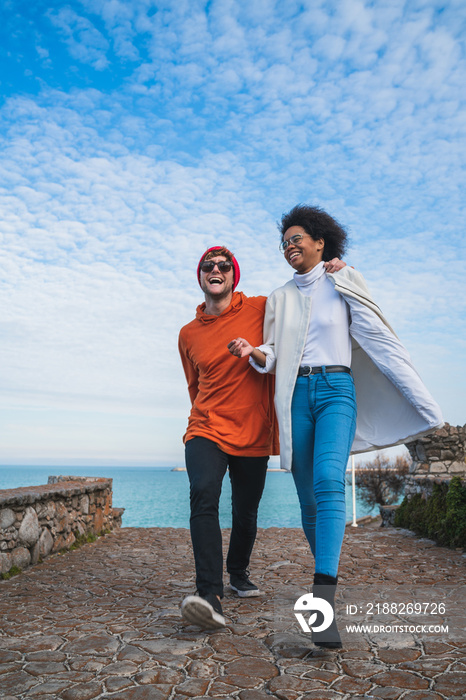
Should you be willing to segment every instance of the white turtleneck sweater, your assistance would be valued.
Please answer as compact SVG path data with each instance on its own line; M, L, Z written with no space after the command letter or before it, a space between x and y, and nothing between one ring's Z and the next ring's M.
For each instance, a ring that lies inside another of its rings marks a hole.
M313 367L327 365L338 365L351 366L351 340L349 331L350 319L349 308L343 297L335 289L335 285L327 278L323 261L306 274L294 273L294 280L299 290L303 295L312 297L312 306L307 338L300 365L307 365Z

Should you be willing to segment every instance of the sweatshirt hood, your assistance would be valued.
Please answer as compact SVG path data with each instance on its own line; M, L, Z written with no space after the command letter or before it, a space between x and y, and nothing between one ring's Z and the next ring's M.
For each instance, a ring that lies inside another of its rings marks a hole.
M233 292L232 300L230 304L219 316L206 314L205 311L206 304L204 302L197 307L196 312L196 320L197 320L204 324L214 323L218 320L235 315L241 310L244 302L244 296L242 292Z

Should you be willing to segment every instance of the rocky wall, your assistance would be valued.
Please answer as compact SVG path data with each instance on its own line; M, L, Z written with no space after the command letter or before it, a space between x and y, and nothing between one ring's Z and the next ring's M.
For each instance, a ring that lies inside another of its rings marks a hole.
M414 475L419 475L431 478L451 478L455 476L466 477L466 426L452 426L446 422L444 427L427 436L406 444L408 450L413 461L409 471Z
M420 494L427 500L432 494L435 483L449 483L453 477L458 476L464 481L466 477L466 426L452 426L446 422L444 427L427 436L406 444L412 460L410 467L410 473L404 477L404 494L409 499L415 495ZM379 506L383 526L393 526L397 507L393 506Z
M34 564L49 555L69 548L78 540L90 535L97 535L120 527L123 509L112 508L112 478L58 476L49 478L49 484L0 491L0 573L7 573L14 567L22 569Z

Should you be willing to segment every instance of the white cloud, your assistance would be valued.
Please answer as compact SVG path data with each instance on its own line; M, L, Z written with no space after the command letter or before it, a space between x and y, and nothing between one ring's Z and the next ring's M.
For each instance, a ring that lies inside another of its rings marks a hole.
M313 53L331 61L338 61L342 55L345 48L345 40L340 36L329 34L327 34L318 39L312 47Z
M87 63L91 65L97 70L101 71L108 67L109 63L106 54L108 47L108 42L104 37L88 19L79 15L68 6L60 8L57 12L48 11L48 16L52 24L57 28L64 39L68 47L71 56L83 63Z
M113 52L126 67L134 61L134 74L125 73L117 88L54 90L45 87L38 96L12 97L1 109L0 193L2 220L0 231L0 382L8 440L0 443L0 461L13 454L22 419L31 444L44 451L50 423L61 431L54 455L70 453L118 460L118 453L131 455L130 436L134 437L134 459L150 462L150 453L182 459L181 435L186 423L188 399L177 351L178 328L191 319L202 296L194 274L199 256L211 243L224 243L236 252L242 268L242 288L249 294L267 293L288 279L289 269L279 253L275 219L299 200L320 204L352 230L348 261L364 272L375 296L412 353L418 367L453 422L464 422L458 359L464 351L463 317L464 209L462 198L465 122L461 98L466 63L458 29L449 10L437 17L433 8L409 8L397 0L376 6L352 1L333 3L289 3L216 1L206 9L202 3L160 3L151 15L147 0L124 3L107 0L83 0L50 14L73 58L116 76ZM52 57L54 47L41 43Z

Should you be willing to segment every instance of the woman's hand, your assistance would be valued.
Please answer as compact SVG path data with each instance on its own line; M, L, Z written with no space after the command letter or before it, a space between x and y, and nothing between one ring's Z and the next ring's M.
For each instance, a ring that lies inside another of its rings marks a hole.
M253 352L255 348L246 340L242 338L236 338L229 343L227 347L231 354L237 357L241 358L249 356Z
M332 273L336 272L340 270L347 265L346 264L346 263L337 258L338 257L334 258L330 261L324 263L324 266L327 273Z
M236 338L229 343L227 347L231 354L237 357L242 358L249 356L251 356L254 361L262 367L266 367L266 355L260 350L251 345L248 341L242 338Z

